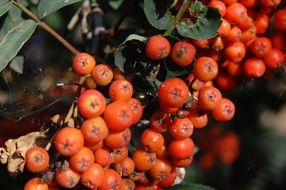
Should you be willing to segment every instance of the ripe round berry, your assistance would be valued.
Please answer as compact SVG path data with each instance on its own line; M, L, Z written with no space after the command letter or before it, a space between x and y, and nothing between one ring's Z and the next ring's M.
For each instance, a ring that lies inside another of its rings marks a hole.
M86 147L82 147L82 149L77 153L71 156L69 160L70 167L75 171L79 173L82 173L89 169L89 167L91 167L94 162L94 156L92 150Z
M121 186L122 182L122 179L118 172L114 171L116 170L110 169L109 168L104 171L104 175L101 183L99 187L99 190L119 190Z
M73 69L77 74L82 75L86 75L91 73L96 64L96 62L94 58L90 55L86 53L79 53L74 57L72 65Z
M151 59L152 60L158 60L166 58L169 54L171 50L171 46L168 40L164 37L160 35L156 35L149 38L146 44L146 48L145 50L147 57Z
M264 63L267 68L272 69L277 69L281 67L283 63L283 62L285 59L283 54L281 50L276 49L272 49L268 51L263 58Z
M65 127L61 129L60 129L56 135L54 140L54 144L56 149L61 155L66 156L71 156L79 152L83 146L84 144L84 138L80 130L72 127Z
M201 128L205 127L208 123L208 117L207 113L202 113L202 114L195 111L190 112L187 116L188 120L189 118L193 124L194 128Z
M33 178L26 182L26 183L23 189L26 190L48 190L49 188L47 183L40 181L42 180L38 177L35 177Z
M93 69L91 75L96 84L100 85L101 86L105 86L109 84L112 81L113 77L113 73L112 69L109 65L105 64L98 64L100 65L96 65Z
M40 147L35 146L35 147L30 148L26 153L25 158L25 165L27 169L31 172L35 173L44 171L49 165L49 156L48 152L44 149Z
M222 98L222 99L218 105L212 110L212 114L215 120L223 122L228 121L232 119L235 113L235 107L233 103L228 99L226 98Z
M193 132L193 125L191 121L187 118L179 119L181 118L177 118L173 120L170 126L169 131L171 134L173 138L178 140L187 138L191 136Z
M133 116L133 112L127 102L119 101L115 101L107 105L106 109L103 115L105 123L106 123L110 131L117 132L122 131L127 128L128 128L132 125L134 120Z
M126 102L132 97L133 93L133 87L131 83L127 80L123 79L119 79L111 83L108 93L111 99L111 100L116 101L114 100L126 101Z
M102 180L104 176L104 170L102 166L96 163L93 163L93 165L81 175L81 183L86 187L90 189L97 189L101 183Z
M222 98L222 95L220 91L216 88L212 86L205 86L199 90L198 96L198 100L200 107L204 110L211 110L215 108L218 105Z
M187 85L186 85L184 81L178 78L169 78L163 82L159 88L158 93L160 103L161 102L168 107L179 107L183 105L187 100L189 96L189 90Z
M170 154L173 158L177 159L181 159L189 157L193 155L194 149L194 142L189 138L185 138L187 139L179 140L172 140L169 145L168 148Z
M243 65L243 72L246 76L251 77L258 78L262 76L265 73L266 69L266 68L263 61L262 60L258 58L253 57L251 58L246 59Z
M162 134L154 131L150 129L147 129L141 134L140 139L141 146L142 146L144 150L151 152L156 152L162 145L163 147L164 142L164 138Z
M194 73L195 77L201 81L206 82L212 80L217 76L218 72L218 66L216 61L210 57L206 57L205 56L198 58L194 64Z
M246 50L245 45L241 42L236 42L228 44L224 50L224 53L228 60L239 63L240 62L242 61L246 54Z
M279 30L284 31L286 30L286 8L282 9L281 9L275 12L274 17L274 23L275 27Z
M81 176L70 168L58 168L55 173L55 179L58 185L65 188L71 189L75 187L80 181L80 178Z
M182 66L187 66L191 64L195 56L196 52L196 48L190 43L184 41L180 41L176 43L175 43L172 48L171 53L171 57L172 59L177 65Z
M255 39L251 45L251 49L252 53L253 53L258 57L264 57L267 52L270 51L270 50L272 46L271 42L268 38L264 37L259 37Z
M154 164L149 171L150 175L155 179L157 179L161 180L165 178L170 174L172 169L171 164L168 160L161 159L157 158Z
M92 118L96 117L100 115L104 112L106 106L106 102L105 98L102 94L102 93L98 91L93 89L88 89L90 90L86 90L79 96L77 104L78 106L79 113L86 118Z

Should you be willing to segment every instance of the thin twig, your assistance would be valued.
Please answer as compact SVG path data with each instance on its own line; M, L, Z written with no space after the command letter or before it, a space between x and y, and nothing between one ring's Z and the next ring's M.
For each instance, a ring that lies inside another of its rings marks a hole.
M76 106L76 101L75 99L69 109L68 113L67 114L63 120L63 122L60 127L61 128L65 126L73 116L74 115L74 111ZM79 84L76 91L76 97L78 97L82 88L82 84L83 84L86 78L86 76L85 78L84 76L80 78ZM56 135L58 131L51 137L51 138L47 144L45 148L47 150L49 150Z
M25 13L31 18L40 26L54 37L59 41L68 49L75 55L79 54L80 52L61 36L54 30L44 22L39 19L41 18L38 17L24 6L18 1L16 0L11 0L12 3Z
M64 119L64 124L66 124L71 118L74 114L75 104L75 99L68 112L68 113ZM76 97L78 97L82 88L82 84L83 84L86 78L87 77L82 76L84 77L81 77L79 83L77 84L79 84L76 91Z

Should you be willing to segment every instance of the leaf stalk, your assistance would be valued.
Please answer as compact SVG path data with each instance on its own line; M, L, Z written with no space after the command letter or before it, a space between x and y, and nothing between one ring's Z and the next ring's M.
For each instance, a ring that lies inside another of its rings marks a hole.
M11 0L11 2L32 19L40 26L49 33L61 43L75 55L79 54L81 52L79 51L67 41L54 30L48 25L44 22L37 16L28 9L22 4L19 1L15 0Z

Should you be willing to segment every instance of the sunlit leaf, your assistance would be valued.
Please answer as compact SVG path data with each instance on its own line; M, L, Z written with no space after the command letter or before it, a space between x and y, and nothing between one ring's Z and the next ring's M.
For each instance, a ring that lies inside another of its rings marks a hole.
M204 15L205 15L207 11L208 7L204 5L199 1L195 1L191 6L189 9L190 16L191 15L195 13L199 13L201 15L199 16Z
M23 21L22 14L21 10L14 5L11 5L11 6L0 29L0 43L9 30L18 25L19 25L19 23Z
M35 22L31 20L25 20L18 25L13 28L7 33L3 39L0 44L0 51L1 49L0 58L0 71L2 71L8 64L17 54L18 52L24 44L30 37L36 28L36 26L37 26Z
M25 6L27 6L32 2L29 0L19 0L20 3Z
M187 184L180 184L167 188L167 190L215 190L214 188L207 186L199 184L191 183Z
M9 65L10 68L16 72L20 74L24 73L23 72L24 64L23 66L24 62L24 57L22 56L16 56L11 62Z
M148 21L152 26L160 30L166 30L170 28L174 24L175 20L175 16L171 15L168 11L167 9L163 9L163 11L158 11L156 8L156 1L157 3L160 1L156 0L144 0L144 11ZM161 6L160 8L162 8ZM165 8L164 6L163 8Z
M126 59L123 55L122 52L125 48L126 46L124 45L122 45L118 47L114 54L115 61L115 65L120 69L120 71L124 72L124 65L126 61Z
M10 22L11 22L10 24L11 28L19 24L24 20L22 16L22 12L19 8L14 5L12 5L8 13L8 15L10 18Z
M38 13L40 18L43 18L60 9L68 5L78 2L83 1L81 0L42 0L39 2L38 9Z
M109 3L109 4L112 8L116 10L122 5L124 1L122 0L110 0Z
M35 5L37 5L38 4L40 0L30 0L31 3Z
M131 40L135 40L143 42L146 42L147 41L147 37L141 36L136 34L132 34L128 36L123 43L124 43Z
M185 37L191 38L194 39L208 39L213 37L217 35L217 32L221 24L220 14L217 9L213 8L208 8L200 2L196 1L190 8L189 11L191 15L197 13L198 17L197 15L196 21L192 21L190 18L186 18L182 19L176 27L177 30L179 34Z
M0 17L6 13L10 8L11 6L11 2L7 0L6 0L2 2L1 0L0 5Z

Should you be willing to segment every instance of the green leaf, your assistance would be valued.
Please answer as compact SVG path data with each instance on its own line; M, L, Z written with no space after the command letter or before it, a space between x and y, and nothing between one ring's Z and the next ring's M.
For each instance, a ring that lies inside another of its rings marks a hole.
M9 22L10 18L8 17L6 17L1 27L0 28L0 43L2 41L9 29L8 30L9 26L10 20Z
M190 18L186 18L182 19L178 25L176 25L176 28L179 34L185 37L191 38L194 39L208 39L213 37L217 35L217 32L221 24L221 21L220 14L217 9L213 8L208 8L200 2L196 0L192 5L189 10L192 15L196 12L199 16L196 18L196 22L194 24Z
M215 190L214 188L207 186L199 184L191 183L187 184L179 184L168 188L165 190Z
M30 1L26 0L19 0L19 1L22 5L27 6L30 4Z
M0 17L6 13L10 8L11 6L11 2L7 0L3 1L5 2L0 2Z
M33 5L37 5L38 4L40 0L30 0L30 1Z
M148 124L142 123L144 122L140 122L138 123L134 126L131 129L132 137L133 137L131 141L133 147L137 149L139 149L141 146L140 141L140 137L144 130L146 130L148 128Z
M18 25L24 20L22 16L22 12L19 8L14 5L12 5L8 13L8 17L10 17L10 26L9 30L14 27Z
M38 7L38 14L40 18L43 18L60 9L62 9L61 8L74 3L82 1L83 0L40 0Z
M109 4L112 8L116 10L122 5L124 1L122 0L110 0L109 3Z
M56 12L52 14L44 19L45 23L49 25L52 28L57 31L64 31L65 27L64 29L65 25L64 22L64 18L60 12Z
M11 5L10 10L9 8L8 14L5 18L5 19L0 29L0 43L10 29L18 25L19 25L19 23L23 21L22 14L21 10L14 5Z
M16 26L9 31L1 42L0 45L0 52L1 50L0 59L0 72L5 68L12 59L16 56L18 52L24 44L30 37L36 28L36 26L37 26L35 22L31 20L26 20L21 22L18 26Z
M144 0L144 11L148 21L152 26L160 30L166 30L170 28L175 22L175 17L169 13L165 6L165 9L158 11L158 8L162 8L164 6L157 6L156 8L156 1L158 4L158 0Z
M9 65L10 68L16 72L20 74L24 73L23 72L24 65L23 67L24 61L24 57L22 56L16 56L11 62Z
M196 13L202 14L205 15L205 12L206 14L208 8L206 8L208 7L204 5L199 1L195 1L191 6L189 9L190 16L191 15L192 15Z
M153 83L153 85L158 91L158 89L162 83L162 82L157 79L155 79Z
M132 34L128 36L125 40L117 49L114 54L115 64L122 72L125 72L124 67L125 62L126 64L126 59L123 55L122 50L123 52L126 47L126 42L133 40L138 40L136 41L144 42L144 44L147 40L147 38L146 37L135 34Z
M126 43L127 41L134 40L140 41L145 43L147 41L147 37L141 36L136 34L132 34L128 36L123 43Z
M115 61L115 65L119 68L120 71L124 72L124 65L126 61L126 58L123 56L122 51L127 47L124 45L120 45L117 49L114 54Z
M183 70L175 71L167 70L167 73L166 78L178 77L184 75L188 74L190 71L186 69L181 69Z

